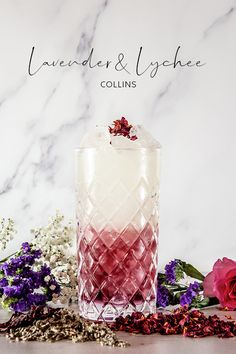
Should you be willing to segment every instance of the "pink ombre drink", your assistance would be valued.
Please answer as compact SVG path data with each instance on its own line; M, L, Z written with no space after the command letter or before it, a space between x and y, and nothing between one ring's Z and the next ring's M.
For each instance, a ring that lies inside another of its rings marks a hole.
M111 136L107 128L96 128L93 132L89 132L82 141L80 148L76 150L76 181L77 203L77 218L78 222L77 237L78 273L79 297L79 309L82 316L90 319L111 321L120 315L125 315L134 311L140 311L151 313L156 310L156 297L158 234L158 205L160 158L160 145L140 126L136 126L137 140L132 141L123 136Z

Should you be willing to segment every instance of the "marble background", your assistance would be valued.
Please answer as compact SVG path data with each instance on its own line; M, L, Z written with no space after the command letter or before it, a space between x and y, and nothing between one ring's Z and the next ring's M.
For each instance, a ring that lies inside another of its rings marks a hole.
M14 218L19 231L15 241L10 243L8 252L18 247L21 241L30 239L29 229L47 222L48 217L58 209L70 218L74 218L74 149L87 129L97 123L108 123L124 114L131 122L141 123L148 127L162 144L162 166L160 236L160 266L174 257L182 258L195 264L207 272L217 257L236 257L236 157L235 83L236 75L236 0L230 0L116 0L21 0L0 0L0 162L0 216ZM118 53L122 51L129 63L134 62L140 45L144 48L143 61L171 59L178 45L181 45L181 58L201 60L207 64L200 68L161 68L155 78L129 76L124 72L109 70L82 68L77 66L62 68L44 68L34 76L29 76L27 70L31 48L35 46L34 66L46 60L86 58L91 48L95 47L95 58L104 60L117 58ZM101 80L122 81L128 79L136 80L137 88L100 88Z

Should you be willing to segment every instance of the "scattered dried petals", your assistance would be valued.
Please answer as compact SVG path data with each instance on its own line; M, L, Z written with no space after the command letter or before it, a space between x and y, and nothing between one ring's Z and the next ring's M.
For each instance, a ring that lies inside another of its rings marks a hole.
M217 315L207 316L202 312L198 310L189 311L187 306L176 309L173 313L167 313L159 312L145 316L139 312L134 313L125 317L121 316L117 318L115 323L109 326L114 330L127 331L125 332L146 334L159 333L162 335L181 334L186 337L198 338L208 336L217 336L223 338L227 338L236 336L236 321L225 321L220 319Z

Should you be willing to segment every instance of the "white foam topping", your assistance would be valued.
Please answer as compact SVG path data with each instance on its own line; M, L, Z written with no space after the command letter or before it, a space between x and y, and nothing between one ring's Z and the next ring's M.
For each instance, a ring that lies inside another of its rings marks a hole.
M149 132L140 125L137 125L132 128L130 135L137 135L137 140L131 140L126 137L122 136L115 136L109 133L108 127L104 126L97 126L85 134L80 144L80 148L92 148L90 147L99 148L106 148L104 147L122 149L122 148L126 149L147 148L160 148L160 143L155 139L152 136Z

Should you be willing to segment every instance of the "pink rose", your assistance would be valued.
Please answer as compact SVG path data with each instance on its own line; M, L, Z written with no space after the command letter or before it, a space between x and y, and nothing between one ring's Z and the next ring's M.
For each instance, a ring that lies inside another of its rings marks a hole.
M236 262L225 257L222 260L218 259L215 263L212 271L208 274L204 280L203 285L204 291L204 295L210 297L217 297L219 301L222 306L232 310L236 309Z

